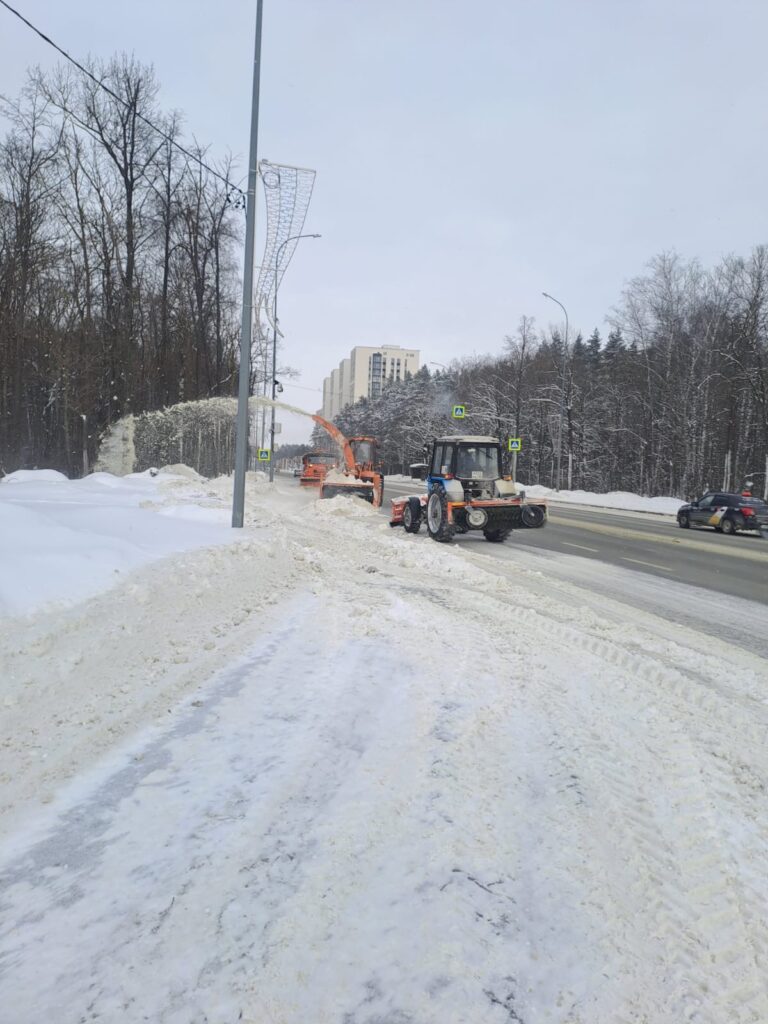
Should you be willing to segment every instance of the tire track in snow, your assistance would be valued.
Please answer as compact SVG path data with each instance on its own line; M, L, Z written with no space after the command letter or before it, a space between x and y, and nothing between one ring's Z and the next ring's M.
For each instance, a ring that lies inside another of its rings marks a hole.
M442 553L444 564L458 572L452 579L443 575L418 587L424 599L444 608L452 607L467 620L469 604L476 607L475 621L482 622L493 603L515 610L500 614L499 622L511 621L529 651L541 642L571 650L615 669L622 700L634 704L639 721L658 704L679 724L676 730L668 729L657 714L654 728L665 741L653 740L657 758L642 762L660 791L680 794L680 807L654 808L654 793L639 791L633 768L626 779L619 770L625 749L637 759L639 736L628 731L624 742L611 750L581 744L604 770L606 806L613 807L618 834L633 826L626 850L639 849L643 859L641 892L659 893L651 907L659 935L667 938L680 1013L701 1021L768 1019L763 964L766 931L765 884L755 893L760 867L750 878L741 859L741 875L732 870L738 829L721 829L728 802L743 809L743 798L727 783L722 766L738 767L738 752L745 751L747 764L765 766L766 712L755 658L732 650L718 658L704 641L705 654L678 641L661 644L652 631L654 622L645 614L642 625L610 626L589 611L577 612L549 598L540 610L525 607L523 587L508 584L490 565L483 566L489 586L479 588L462 574L458 553L429 551L427 577ZM765 828L756 824L749 851L767 874ZM719 750L721 779L716 785L710 775L713 750ZM560 703L557 717L574 729L572 707ZM735 679L730 654L747 667ZM719 993L708 990L711 977L718 977ZM387 570L396 580L399 566L388 561ZM542 691L546 691L546 675L536 666ZM687 629L680 634L688 641L697 637ZM667 765L668 775L659 775L658 763ZM669 817L680 826L670 830ZM410 550L401 560L408 565Z
M357 692L373 663L365 642L327 658L339 640L332 635L334 620L317 614L294 621L240 668L212 683L212 696L198 701L169 734L164 733L128 768L110 777L53 832L5 870L5 920L14 927L0 938L4 961L12 970L0 975L0 1005L30 1007L30 1016L76 1022L87 1003L94 1018L123 1019L126 1013L175 1024L203 1012L236 1020L244 1004L242 996L255 969L264 968L281 945L271 937L284 907L296 892L323 836L329 807L369 744L371 732L387 723L365 717ZM247 683L253 697L253 668L265 677L264 709L250 711L233 733L231 704ZM312 649L324 657L313 672L310 694L288 668L294 657L311 657ZM103 915L104 895L94 898L94 890L122 879L121 890L105 899L111 913ZM68 948L64 935L74 927L91 938ZM309 623L328 637L328 643L311 644ZM185 950L182 970L173 958L173 949ZM156 964L166 965L169 977L158 980ZM228 731L219 733L219 721L229 721ZM222 1000L222 977L229 995ZM250 735L257 749L248 753ZM380 660L375 671L387 671Z
M759 955L763 947L759 938L755 940L747 921L764 934L765 918L756 921L745 909L750 902L741 882L728 871L733 853L723 845L709 791L702 784L702 770L691 740L678 729L659 750L685 750L668 763L664 785L679 796L680 810L675 810L676 832L668 839L662 838L668 817L654 817L647 798L637 798L631 787L616 778L617 750L609 752L593 747L591 755L604 765L604 778L613 784L611 803L626 810L622 823L633 822L634 832L627 847L641 850L647 863L645 871L646 892L656 887L661 895L651 906L658 923L657 935L675 940L666 944L676 949L674 971L680 1011L684 1018L715 1024L726 1018L736 1021L759 1021L768 1018L764 973L760 970ZM725 696L691 682L684 667L681 673L672 656L664 664L656 657L634 655L604 639L584 636L568 627L553 627L557 638L616 667L627 677L651 684L656 690L664 686L683 698L678 710L713 716L728 709ZM763 725L745 729L753 743L765 733ZM559 720L568 720L570 710L561 703ZM671 865L678 876L673 885L668 878ZM741 716L737 727L743 741L745 726ZM487 613L489 598L483 594L483 613ZM460 604L466 616L466 594ZM666 874L657 870L660 864L666 865ZM532 615L523 613L523 619L530 622Z

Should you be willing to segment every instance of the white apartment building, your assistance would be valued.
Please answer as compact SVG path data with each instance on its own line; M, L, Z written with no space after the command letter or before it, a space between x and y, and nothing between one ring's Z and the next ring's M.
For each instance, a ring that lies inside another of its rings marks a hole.
M407 349L397 345L377 346L356 346L351 352L323 382L323 404L321 415L327 419L332 419L345 407L363 397L378 398L386 382L401 380L408 374L413 375L419 370L419 350Z

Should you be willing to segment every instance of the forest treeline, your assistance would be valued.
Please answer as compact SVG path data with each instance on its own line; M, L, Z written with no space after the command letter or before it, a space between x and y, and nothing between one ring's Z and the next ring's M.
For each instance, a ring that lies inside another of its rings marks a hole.
M34 71L17 102L3 104L3 121L10 128L0 143L0 471L47 465L75 475L93 460L101 433L118 418L187 400L233 394L240 324L239 269L241 215L226 184L230 166L203 168L204 149L185 141L189 157L172 143L183 141L179 115L162 113L157 104L158 85L152 70L125 56L88 66L109 92L80 73L61 68L49 75Z
M501 354L457 362L432 375L425 368L404 382L390 382L377 402L364 399L342 411L335 422L348 434L373 434L380 438L386 472L400 472L422 457L422 442L448 432L523 437L517 475L526 483L556 484L562 422L561 486L594 491L624 490L654 495L690 496L707 487L736 488L752 477L756 492L765 493L768 455L768 249L760 245L745 259L729 256L711 271L671 253L652 259L646 274L629 282L610 318L612 328L604 339L596 329L589 337L564 338L558 331L539 332L531 318L522 317L515 334L506 338ZM468 418L458 422L450 417L453 403L465 404Z
M233 203L229 165L209 169L197 162L206 156L200 145L185 143L191 157L167 141L182 139L180 116L159 109L154 71L124 56L90 68L108 88L68 69L32 74L19 100L2 108L8 131L0 143L0 472L43 465L76 475L93 462L100 436L117 419L194 400L235 394L240 317L239 281L242 213ZM337 417L344 431L379 436L388 473L421 459L423 442L440 433L466 431L524 438L518 473L524 481L555 484L561 451L561 485L600 491L619 489L684 497L708 486L737 486L750 474L763 493L768 451L768 250L761 245L745 258L729 256L711 270L671 253L655 258L644 275L629 283L609 319L611 328L603 339L596 330L589 336L541 330L525 316L498 354L455 362L445 371L390 383L379 402L362 400ZM466 404L469 417L460 424L449 416L454 402Z

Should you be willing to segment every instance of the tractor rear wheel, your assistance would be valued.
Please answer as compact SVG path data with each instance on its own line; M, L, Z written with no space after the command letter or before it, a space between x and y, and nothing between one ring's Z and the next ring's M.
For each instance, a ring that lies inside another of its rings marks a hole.
M487 529L483 531L486 540L490 542L497 543L504 542L512 531L509 529Z
M418 533L421 527L421 503L417 497L410 497L403 509L403 524L405 532L414 534Z
M442 487L437 487L429 496L427 504L427 527L430 537L437 542L448 542L453 538L454 528L448 519L448 498Z

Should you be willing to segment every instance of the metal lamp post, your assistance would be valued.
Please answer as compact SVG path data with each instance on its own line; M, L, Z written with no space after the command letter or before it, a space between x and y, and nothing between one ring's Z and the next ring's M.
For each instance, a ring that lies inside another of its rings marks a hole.
M273 340L271 397L273 403L271 409L269 482L274 483L275 416L276 412L274 403L276 392L276 360L278 325L277 307L278 289L278 276L280 257L284 248L289 242L307 238L319 239L321 234L311 233L287 237L276 250L274 272L275 290L273 304Z
M258 173L258 126L263 0L257 0L250 137L246 210L246 229L239 376L234 484L233 493L232 527L242 529L244 520L244 497L248 452L248 434L249 426L248 407L251 353L253 277L254 265L256 192Z
M558 444L556 479L556 490L561 489L562 444L563 425L565 396L565 384L566 364L568 348L568 335L569 323L567 310L559 300L546 292L542 292L542 295L555 303L562 309L565 316L565 338L563 350L562 377L561 395L559 417Z

